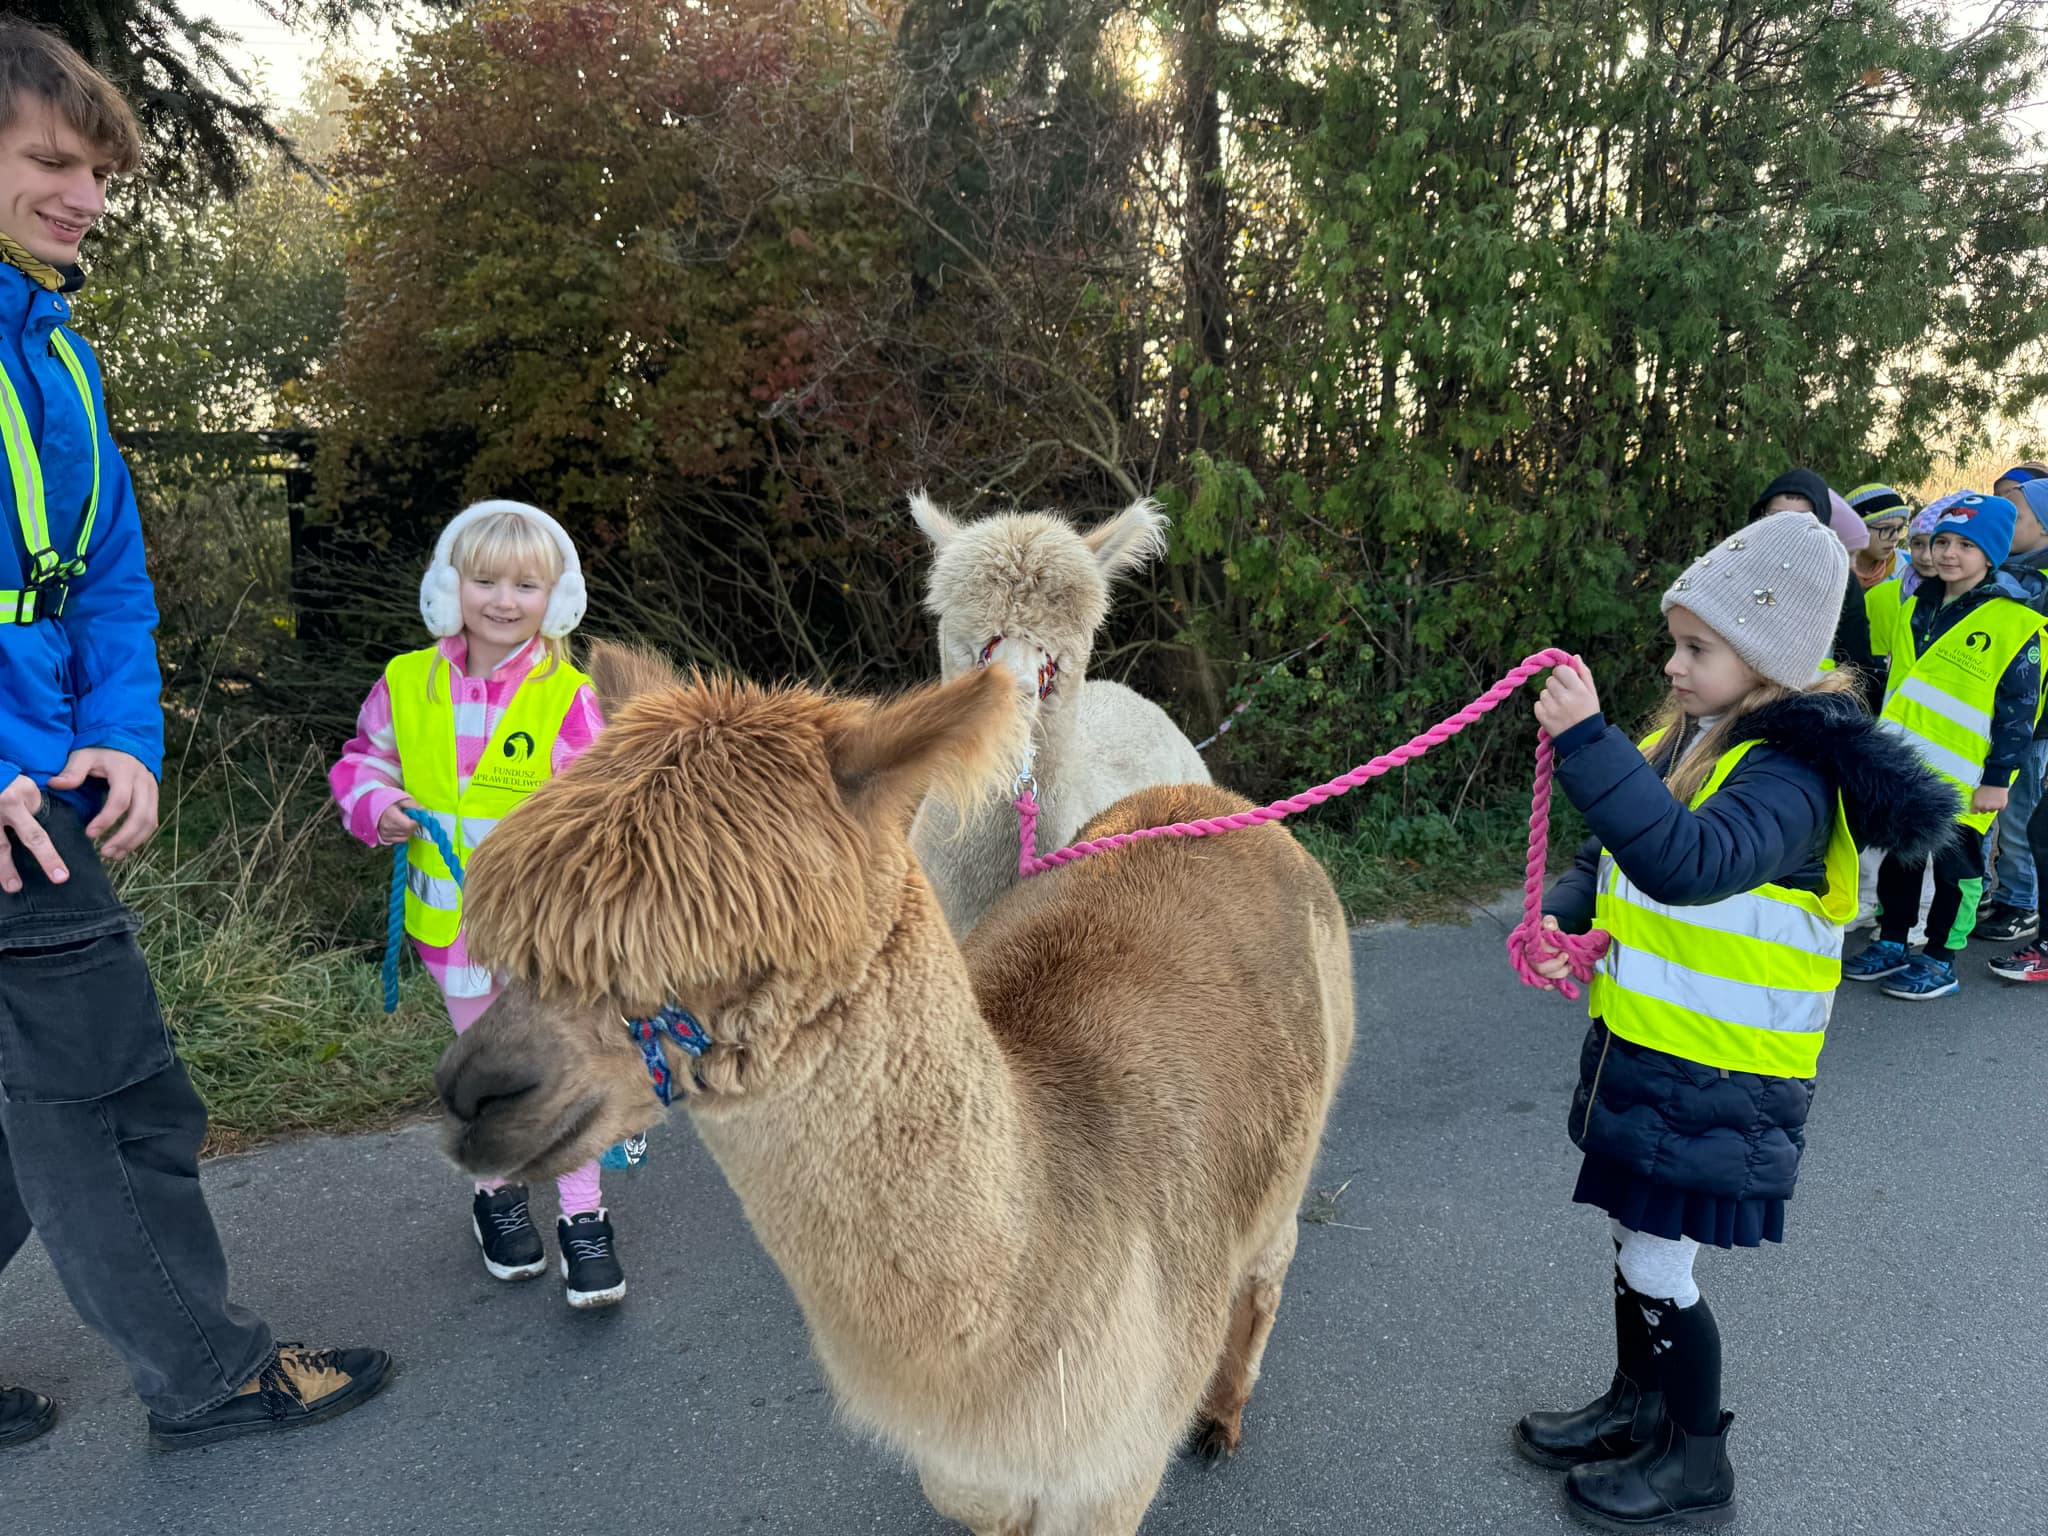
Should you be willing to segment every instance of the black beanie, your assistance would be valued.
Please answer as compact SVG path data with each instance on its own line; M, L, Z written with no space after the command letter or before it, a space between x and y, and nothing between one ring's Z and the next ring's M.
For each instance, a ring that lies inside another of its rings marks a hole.
M1753 503L1749 513L1752 520L1762 516L1764 508L1772 498L1781 494L1796 496L1809 501L1816 517L1824 526L1831 525L1829 486L1819 474L1805 469L1792 469L1778 476Z

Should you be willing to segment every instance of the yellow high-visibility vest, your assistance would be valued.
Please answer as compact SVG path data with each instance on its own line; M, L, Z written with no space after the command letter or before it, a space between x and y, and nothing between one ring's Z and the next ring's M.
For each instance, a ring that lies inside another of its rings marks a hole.
M428 684L441 657L437 646L394 657L385 673L392 704L394 729L405 791L437 822L466 866L472 852L494 826L550 776L553 750L563 722L587 676L565 663L529 674L520 684L496 726L467 786L459 785L455 707L451 679L443 677L431 697ZM405 930L422 943L446 947L460 930L461 890L436 844L421 831L408 841L409 876L404 915Z
M2015 658L2030 645L2038 650L2044 630L2043 616L2015 601L2001 597L1980 605L1941 636L1923 656L1916 653L1911 618L1928 591L1923 587L1905 606L1900 619L1893 661L1894 680L1878 723L1908 741L1925 763L1958 791L1958 821L1979 831L1988 831L1998 812L1970 812L1970 798L1980 785L1992 745L1991 735L1998 685ZM2037 696L2034 719L2041 717L2041 699Z
M1892 659L1891 675L1902 678L1903 670L1895 655L1898 645L1898 629L1902 622L1908 600L1904 594L1902 578L1895 576L1866 590L1864 594L1866 613L1870 627L1872 656ZM1887 693L1891 685L1888 677Z
M25 410L13 381L0 366L0 451L4 451L26 557L24 589L0 590L0 624L30 624L39 619L60 617L70 583L82 576L99 505L101 482L99 423L86 373L68 334L60 327L52 332L52 349L72 379L83 408L93 456L93 486L81 516L74 556L67 560L57 553L50 538L42 467Z
M1825 888L1818 894L1769 883L1713 903L1681 906L1657 902L1638 889L1604 848L1600 860L1594 923L1613 939L1590 987L1590 1010L1618 1038L1710 1067L1772 1076L1812 1078L1841 976L1842 927L1855 916L1859 859L1838 792L1824 858ZM1758 743L1750 740L1724 754L1690 805L1698 811ZM1655 736L1642 745L1647 756L1657 743Z

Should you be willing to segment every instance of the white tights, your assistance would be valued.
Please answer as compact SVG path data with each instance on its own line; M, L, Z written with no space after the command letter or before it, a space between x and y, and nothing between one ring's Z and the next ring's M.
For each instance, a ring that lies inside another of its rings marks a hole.
M1613 1240L1619 1245L1618 1266L1627 1285L1639 1295L1648 1298L1673 1301L1681 1309L1691 1307L1701 1298L1693 1276L1693 1265L1701 1244L1689 1238L1667 1239L1635 1231L1618 1221L1611 1221Z

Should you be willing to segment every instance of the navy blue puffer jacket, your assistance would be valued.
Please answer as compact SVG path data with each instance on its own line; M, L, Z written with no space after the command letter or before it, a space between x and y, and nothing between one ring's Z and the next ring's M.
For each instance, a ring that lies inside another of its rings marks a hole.
M1803 889L1820 889L1834 792L1839 789L1858 845L1892 848L1907 857L1927 857L1953 834L1953 792L1896 739L1879 731L1853 694L1804 694L1757 711L1744 722L1738 739L1760 741L1698 813L1675 801L1661 780L1673 762L1662 753L1653 767L1624 735L1596 718L1560 736L1558 781L1594 832L1571 871L1552 890L1545 909L1569 932L1585 932L1592 924L1597 855L1604 844L1631 881L1653 899L1672 904L1706 904L1772 882ZM1737 1199L1790 1197L1795 1183L1815 1081L1724 1071L1622 1041L1595 1019L1586 1037L1568 1128L1577 1146L1659 1184Z

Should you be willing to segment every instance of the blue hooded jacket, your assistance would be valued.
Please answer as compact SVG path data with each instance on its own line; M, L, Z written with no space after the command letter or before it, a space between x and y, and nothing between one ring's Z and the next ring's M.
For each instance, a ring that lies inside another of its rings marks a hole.
M93 395L99 438L101 493L83 575L71 583L61 617L0 626L0 789L24 772L40 786L60 772L74 748L101 747L127 752L160 778L163 755L161 686L154 639L157 616L132 481L108 428L99 366L88 346L70 333ZM62 559L78 554L78 534L92 490L93 446L75 383L52 347L52 333L70 317L69 302L0 262L0 362L19 397L40 459L51 543ZM0 474L0 590L20 589L26 581L25 536L10 474ZM96 808L99 781L89 781L90 792L65 796L88 811Z

